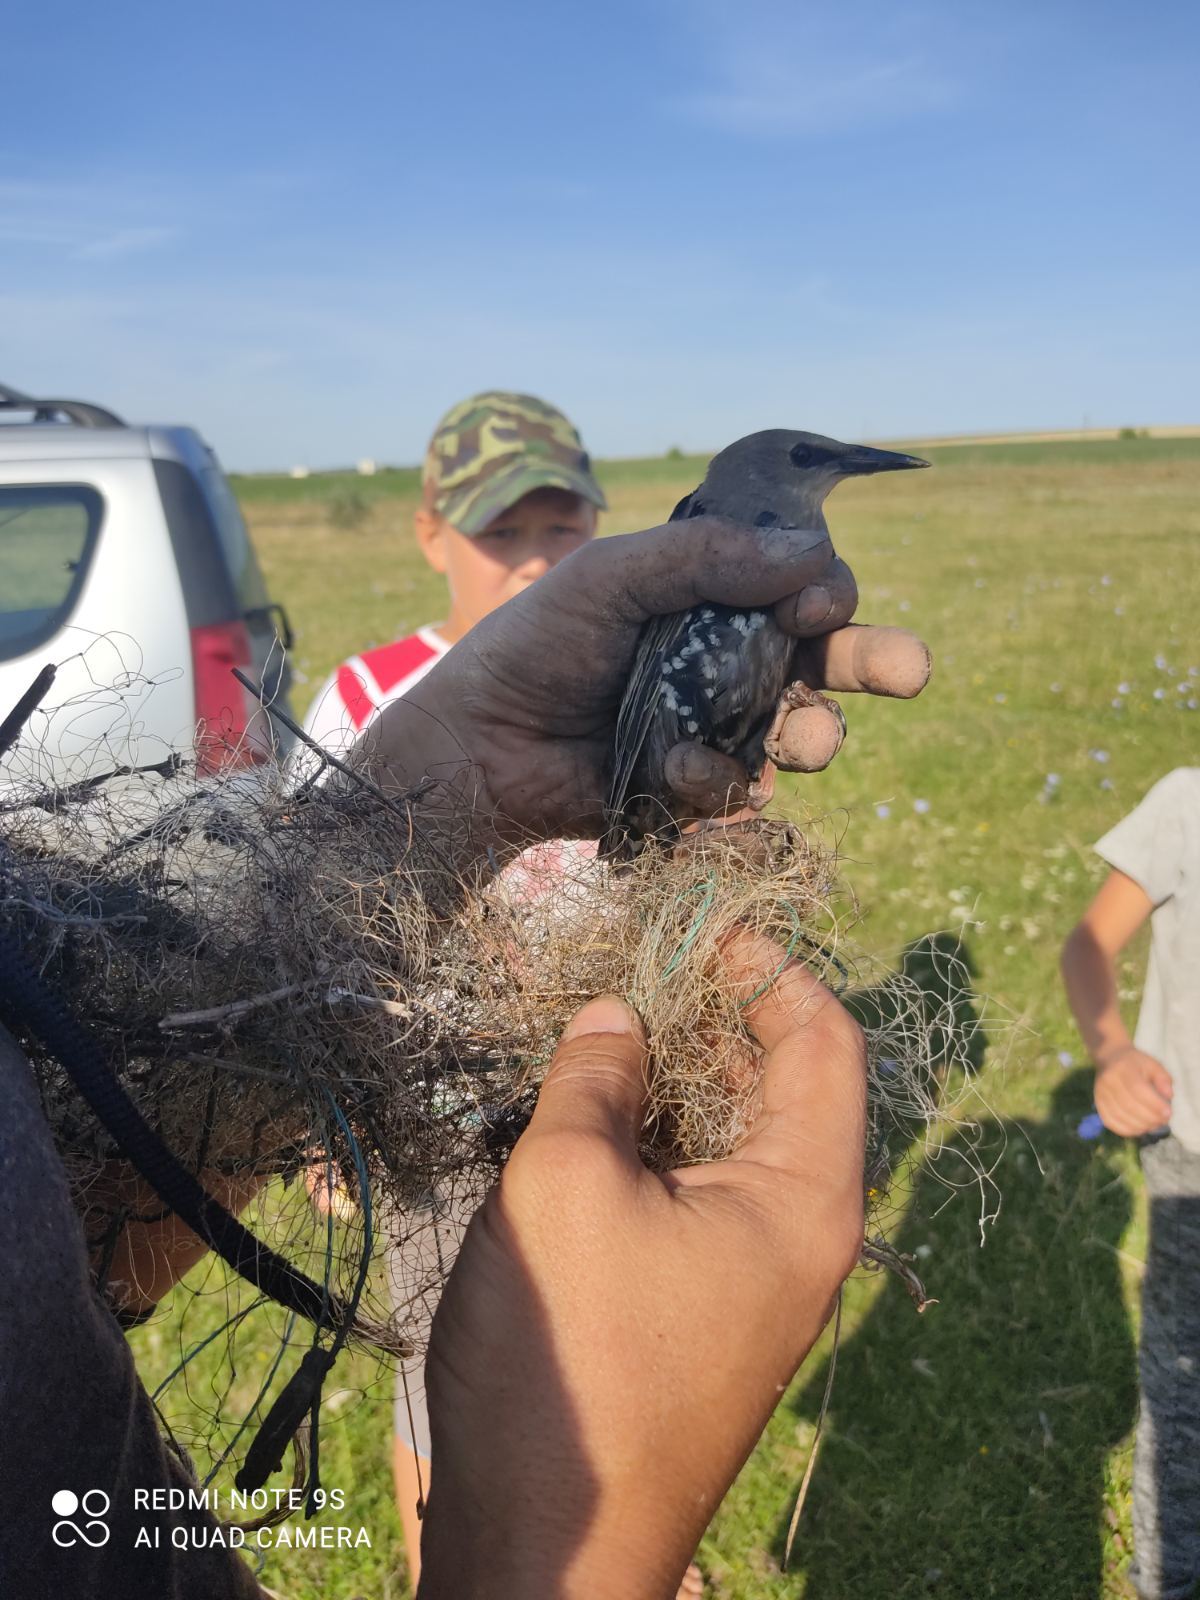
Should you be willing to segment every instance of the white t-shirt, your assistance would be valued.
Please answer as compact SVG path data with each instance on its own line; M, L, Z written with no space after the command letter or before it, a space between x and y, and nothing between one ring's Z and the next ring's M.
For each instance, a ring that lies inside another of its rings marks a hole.
M1189 1151L1200 1153L1200 768L1184 767L1171 772L1152 787L1139 806L1097 842L1096 851L1107 863L1140 884L1153 904L1151 951L1135 1038L1136 1047L1159 1060L1174 1080L1170 1131Z

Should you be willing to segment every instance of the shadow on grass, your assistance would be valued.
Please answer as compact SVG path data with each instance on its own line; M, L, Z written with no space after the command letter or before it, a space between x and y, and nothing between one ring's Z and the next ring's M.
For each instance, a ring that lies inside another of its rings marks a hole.
M904 1222L892 1239L902 1251L920 1251L922 1275L939 1302L919 1317L899 1281L888 1281L863 1322L843 1341L824 1441L791 1560L813 1600L860 1596L1081 1600L1101 1593L1106 1453L1132 1428L1136 1401L1134 1343L1122 1296L1117 1251L1130 1214L1130 1198L1111 1146L1084 1143L1074 1130L1091 1105L1091 1074L1080 1071L1060 1082L1044 1122L984 1122L967 1141L952 1142L916 1172ZM980 1245L979 1192L946 1188L966 1181L971 1153L994 1171L1001 1211ZM823 1367L803 1389L796 1408L811 1423L818 1413L825 1380ZM775 1554L782 1555L784 1527L780 1526Z

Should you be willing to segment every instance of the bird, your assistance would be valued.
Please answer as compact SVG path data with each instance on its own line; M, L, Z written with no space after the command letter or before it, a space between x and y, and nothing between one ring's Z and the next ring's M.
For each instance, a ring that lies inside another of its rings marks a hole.
M677 839L677 805L663 770L669 751L682 741L699 741L740 761L753 785L761 779L768 760L765 742L781 696L792 685L796 642L767 611L711 603L648 621L640 637L617 719L601 851L605 856L637 855L648 839ZM929 466L920 458L796 430L770 429L742 437L713 457L703 482L673 509L671 522L707 516L745 525L828 531L823 507L827 495L843 478ZM796 703L833 705L797 684Z

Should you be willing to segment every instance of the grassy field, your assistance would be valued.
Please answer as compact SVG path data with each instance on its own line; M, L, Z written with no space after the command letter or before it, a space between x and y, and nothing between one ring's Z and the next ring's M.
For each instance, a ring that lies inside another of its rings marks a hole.
M918 1158L901 1201L898 1242L918 1252L935 1305L918 1318L899 1285L859 1274L850 1286L831 1413L790 1573L777 1573L784 1527L813 1432L829 1351L816 1351L705 1537L700 1556L713 1592L733 1600L884 1595L1066 1600L1126 1593L1136 1305L1145 1224L1134 1155L1116 1139L1087 1144L1075 1134L1091 1092L1056 976L1058 946L1101 876L1088 846L1171 767L1193 761L1200 738L1200 646L1189 618L1199 599L1200 439L1144 439L932 448L935 472L847 484L829 506L838 545L860 578L862 619L915 627L934 648L935 678L919 703L850 705L851 738L831 770L785 792L845 817L846 874L863 903L862 942L887 958L931 930L961 929L983 991L1009 1021L983 1073L977 1139L994 1165L999 1212L981 1229L985 1197L967 1183L961 1138L932 1160ZM373 478L248 479L236 483L273 590L297 625L298 705L340 656L440 616L439 582L419 564L410 534L416 475L402 471ZM393 1597L405 1593L389 1480L387 1386L350 1367L322 1448L327 1482L345 1487L373 1550L271 1557L263 1576L295 1600ZM656 523L703 473L700 459L613 462L601 467L614 531ZM147 1377L161 1378L178 1352L179 1329L166 1318L137 1335ZM1124 997L1135 1006L1143 949L1126 964Z

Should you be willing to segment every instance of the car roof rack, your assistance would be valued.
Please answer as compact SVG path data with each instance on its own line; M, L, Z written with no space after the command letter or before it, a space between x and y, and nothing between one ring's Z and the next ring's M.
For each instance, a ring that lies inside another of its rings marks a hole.
M0 411L33 411L32 420L37 423L53 422L61 418L83 427L95 428L126 427L124 421L111 411L87 402L55 398L39 398L30 396L0 383Z

